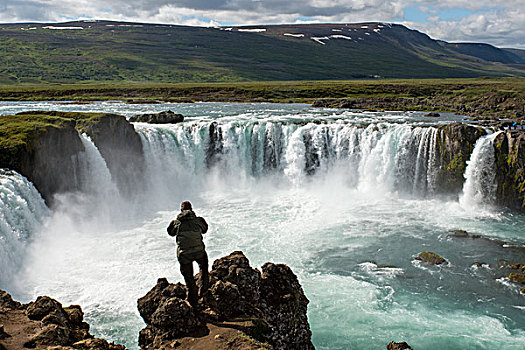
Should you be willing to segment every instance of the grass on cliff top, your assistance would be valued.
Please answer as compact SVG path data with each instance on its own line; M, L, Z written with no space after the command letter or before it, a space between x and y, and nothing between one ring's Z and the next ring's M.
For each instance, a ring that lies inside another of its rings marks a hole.
M158 100L174 102L197 101L235 101L310 102L319 98L399 97L427 97L435 95L456 95L473 96L489 92L498 92L504 94L525 94L525 78L476 78L474 79L391 79L369 80L333 81L254 82L218 83L189 83L167 84L154 83L98 84L50 85L0 85L0 100L9 101L54 100L58 101L137 100Z
M77 121L81 121L85 123L95 122L108 114L94 113L87 113L44 111L35 111L33 112L25 112L15 115L8 115L0 116L0 152L4 152L11 151L20 147L26 147L34 135L44 132L50 128L57 128L74 127Z

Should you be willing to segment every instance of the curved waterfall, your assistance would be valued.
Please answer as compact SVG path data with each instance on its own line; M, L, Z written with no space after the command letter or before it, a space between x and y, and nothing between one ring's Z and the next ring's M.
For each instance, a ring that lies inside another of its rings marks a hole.
M236 179L237 183L267 176L274 176L291 184L300 184L313 177L319 177L336 172L343 175L346 185L364 190L379 189L386 191L397 191L423 196L434 193L434 176L437 128L431 127L415 127L404 124L379 123L366 126L347 124L342 122L322 123L303 123L256 121L219 123L210 121L198 121L181 124L157 126L136 124L136 128L142 138L150 177L157 183L177 183L190 186L196 182L200 183L211 173L220 172L222 178Z

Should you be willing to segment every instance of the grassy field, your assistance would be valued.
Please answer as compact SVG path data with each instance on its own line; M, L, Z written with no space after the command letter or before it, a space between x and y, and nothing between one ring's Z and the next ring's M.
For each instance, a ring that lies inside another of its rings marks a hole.
M324 102L325 106L341 106L348 101L357 101L356 108L369 108L395 110L414 110L447 111L476 116L522 118L525 114L525 78L477 78L473 79L411 79L332 81L276 82L201 83L159 84L148 83L140 84L128 84L22 85L0 85L0 101L38 101L42 100L79 102L94 101L121 100L130 103L186 102L202 101L209 102L254 102L315 103Z

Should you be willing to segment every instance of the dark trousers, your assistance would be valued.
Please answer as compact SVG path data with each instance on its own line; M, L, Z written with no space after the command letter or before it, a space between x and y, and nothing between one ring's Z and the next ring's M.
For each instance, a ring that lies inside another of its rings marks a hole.
M200 268L202 285L201 286L200 293L201 297L208 288L209 281L208 270L208 258L206 252L202 252L203 253L185 255L183 254L179 255L180 271L184 278L186 284L187 290L187 299L192 306L195 306L197 304L198 298L197 288L194 276L193 261L197 262Z

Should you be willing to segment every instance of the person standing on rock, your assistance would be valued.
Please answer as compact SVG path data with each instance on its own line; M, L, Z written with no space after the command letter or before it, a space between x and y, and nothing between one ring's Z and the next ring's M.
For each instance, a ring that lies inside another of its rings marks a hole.
M192 306L196 306L198 299L197 288L193 271L193 262L196 261L200 268L202 284L200 292L201 297L207 289L209 281L208 270L208 258L203 241L202 235L207 232L208 226L205 220L201 217L196 216L189 201L185 201L181 203L181 211L178 215L176 220L171 221L167 229L169 236L176 236L177 248L177 255L180 266L180 270L184 278L187 288L187 299Z

